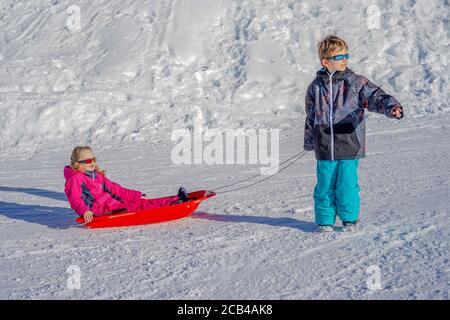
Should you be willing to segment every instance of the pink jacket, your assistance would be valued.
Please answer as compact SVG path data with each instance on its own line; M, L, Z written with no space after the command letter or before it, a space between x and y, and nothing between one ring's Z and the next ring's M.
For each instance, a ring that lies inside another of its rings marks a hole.
M66 180L65 187L65 192L71 207L78 215L82 216L85 212L89 210L98 215L124 208L136 208L139 204L141 199L142 193L138 191L127 189L114 182L110 181L106 176L96 170L91 173L87 172L85 173L74 170L69 166L64 166L64 176Z

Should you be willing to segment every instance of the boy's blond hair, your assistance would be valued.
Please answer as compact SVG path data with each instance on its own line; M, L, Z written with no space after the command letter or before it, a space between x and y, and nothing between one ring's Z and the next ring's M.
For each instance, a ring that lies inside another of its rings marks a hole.
M342 39L335 35L329 35L317 44L318 52L318 53L320 60L330 58L333 52L337 50L344 50L342 49L348 50L348 46L346 42Z
M73 169L78 171L80 168L81 167L79 162L78 162L80 159L80 155L82 151L87 150L92 151L91 147L87 146L77 146L72 150L71 159L70 157L71 163L71 165L70 165ZM102 174L105 175L106 171L101 169L96 162L95 166L96 170Z

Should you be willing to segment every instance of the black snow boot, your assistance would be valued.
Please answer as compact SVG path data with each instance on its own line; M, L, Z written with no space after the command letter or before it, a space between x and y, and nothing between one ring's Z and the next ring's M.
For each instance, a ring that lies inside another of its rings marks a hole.
M181 202L185 202L189 200L187 191L186 190L184 187L180 187L178 191L178 195L179 199Z

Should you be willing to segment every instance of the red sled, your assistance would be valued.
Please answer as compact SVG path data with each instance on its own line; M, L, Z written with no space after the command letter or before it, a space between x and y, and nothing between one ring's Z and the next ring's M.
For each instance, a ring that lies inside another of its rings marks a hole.
M88 228L99 228L120 227L150 224L164 222L183 218L191 215L197 208L202 201L207 199L216 195L214 192L203 190L188 193L189 201L173 205L139 211L118 213L95 216L91 222L84 225ZM83 225L84 221L84 217L80 217L75 221Z

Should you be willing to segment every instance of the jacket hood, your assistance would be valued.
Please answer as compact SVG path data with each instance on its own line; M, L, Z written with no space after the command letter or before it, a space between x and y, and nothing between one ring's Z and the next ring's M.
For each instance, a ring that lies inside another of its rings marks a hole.
M68 165L64 167L64 176L66 181L67 181L78 171L76 171Z

